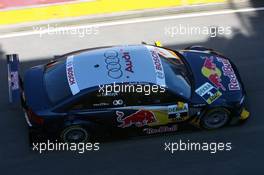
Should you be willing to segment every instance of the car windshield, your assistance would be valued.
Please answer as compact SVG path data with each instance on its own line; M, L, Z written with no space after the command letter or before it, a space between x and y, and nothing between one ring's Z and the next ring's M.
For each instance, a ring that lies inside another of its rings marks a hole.
M187 99L189 99L191 95L191 89L190 80L188 76L188 71L187 73L186 65L180 59L176 58L166 58L161 55L160 56L165 74L166 83L169 89L175 93Z
M46 91L50 100L53 104L56 104L63 100L72 95L68 84L66 73L66 64L65 60L63 61L56 61L52 63L47 64L44 76L44 81L46 89Z

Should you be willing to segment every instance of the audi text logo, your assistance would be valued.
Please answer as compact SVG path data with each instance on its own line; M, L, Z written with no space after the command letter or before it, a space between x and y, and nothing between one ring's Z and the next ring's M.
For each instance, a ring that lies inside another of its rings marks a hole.
M108 50L110 51L106 51L104 54L105 59L106 67L108 71L107 73L109 77L113 78L114 79L118 79L123 76L123 71L120 69L122 68L120 63L120 59L118 57L118 52L113 50Z

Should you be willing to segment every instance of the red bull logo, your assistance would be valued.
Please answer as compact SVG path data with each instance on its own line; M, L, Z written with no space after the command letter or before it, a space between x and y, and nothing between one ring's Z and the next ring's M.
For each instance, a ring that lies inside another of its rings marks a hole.
M129 127L133 125L135 125L137 127L142 127L149 124L157 121L154 114L150 111L144 110L140 110L128 116L124 117L124 113L120 111L116 111L117 119L117 121L121 123L118 127L124 128Z
M209 57L206 57L201 71L204 76L208 78L211 82L212 83L218 88L220 88L225 91L226 89L221 82L222 81L221 78L222 72L217 68L215 63L213 61L213 57L207 58Z

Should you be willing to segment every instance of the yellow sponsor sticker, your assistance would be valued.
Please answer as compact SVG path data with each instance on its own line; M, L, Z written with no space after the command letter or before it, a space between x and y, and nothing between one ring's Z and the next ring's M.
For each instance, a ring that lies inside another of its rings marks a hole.
M242 120L244 120L248 118L250 114L245 108L244 108L241 113L240 118Z
M208 104L211 104L212 103L222 95L223 94L219 91L216 92L216 93L211 96L206 100Z

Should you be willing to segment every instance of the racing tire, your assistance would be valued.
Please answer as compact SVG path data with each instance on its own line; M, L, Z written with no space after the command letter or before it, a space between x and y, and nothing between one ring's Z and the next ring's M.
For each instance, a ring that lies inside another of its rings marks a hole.
M211 130L220 128L226 125L230 120L230 111L224 108L215 108L208 111L202 116L201 121L201 126L205 129Z
M60 136L62 141L66 143L80 143L80 142L84 143L89 141L91 137L91 134L83 127L79 125L74 125L76 126L71 126L67 127L61 132L61 136Z

